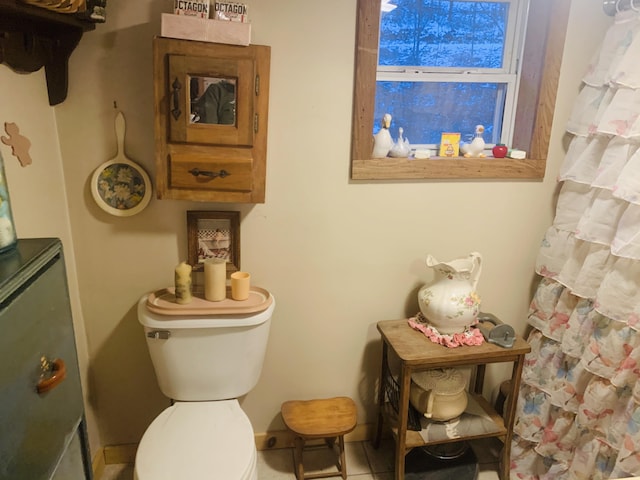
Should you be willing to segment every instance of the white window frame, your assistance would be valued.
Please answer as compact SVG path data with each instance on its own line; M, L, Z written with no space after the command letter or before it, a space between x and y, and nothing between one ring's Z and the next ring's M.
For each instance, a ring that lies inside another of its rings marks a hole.
M376 83L381 81L404 82L420 82L443 83L447 82L466 83L497 83L506 85L504 114L501 120L496 119L496 123L501 123L502 127L499 143L511 144L513 138L518 94L521 72L521 63L520 59L524 50L524 42L526 30L529 0L465 0L471 2L490 2L510 4L505 38L503 58L503 67L494 69L475 69L413 66L382 66L378 64L376 72ZM412 148L429 149L434 152L438 149L438 144L412 144ZM388 0L381 3L381 18L394 5ZM486 149L491 149L496 143L487 143ZM460 132L470 134L474 132Z

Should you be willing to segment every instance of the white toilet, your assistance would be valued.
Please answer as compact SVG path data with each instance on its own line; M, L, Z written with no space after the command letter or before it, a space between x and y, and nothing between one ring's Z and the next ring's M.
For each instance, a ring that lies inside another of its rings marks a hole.
M135 480L257 480L255 434L249 420L236 399L249 392L256 384L261 372L275 301L272 296L263 310L245 314L206 315L176 314L165 315L150 311L147 302L149 295L144 295L138 303L138 319L144 328L151 357L161 391L174 402L151 423L141 439L136 456L134 475Z

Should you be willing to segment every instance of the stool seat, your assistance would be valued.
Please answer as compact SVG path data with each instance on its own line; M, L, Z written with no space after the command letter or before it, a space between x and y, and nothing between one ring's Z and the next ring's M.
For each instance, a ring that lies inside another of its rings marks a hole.
M322 438L343 435L352 431L356 425L356 406L352 399L345 397L335 397L337 398L302 401L288 401L282 404L282 414L286 425L293 432L307 438Z
M295 447L296 479L301 480L338 476L347 477L344 450L344 435L350 432L356 427L357 417L356 405L350 397L336 397L334 398L310 400L296 400L284 402L281 408L282 417L286 426L295 436ZM334 473L325 473L305 475L302 460L305 440L324 438L331 449L336 439L338 440L339 453L338 471Z

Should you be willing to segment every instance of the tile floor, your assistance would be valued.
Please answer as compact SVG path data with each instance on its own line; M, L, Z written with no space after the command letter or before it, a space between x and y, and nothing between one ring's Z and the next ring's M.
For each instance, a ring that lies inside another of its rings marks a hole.
M347 443L345 447L348 480L393 480L393 460L394 454L393 440L384 440L380 448L375 450L369 442L361 442ZM258 451L258 480L295 480L292 448ZM480 473L477 480L498 480L496 454L500 445L496 438L474 442L472 445L480 466ZM305 454L305 473L312 473L329 470L334 468L327 449L314 449ZM102 477L95 480L133 480L133 465L108 465Z

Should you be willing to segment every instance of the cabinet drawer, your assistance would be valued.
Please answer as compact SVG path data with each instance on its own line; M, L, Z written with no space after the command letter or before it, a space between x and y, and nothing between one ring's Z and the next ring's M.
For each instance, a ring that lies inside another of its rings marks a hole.
M0 479L49 479L69 440L76 431L83 414L82 397L71 316L66 287L66 279L62 260L58 257L49 267L45 267L13 295L0 311L0 394L0 423L2 431L0 435ZM55 387L44 393L38 393L36 388L41 374L41 357L63 360L66 370L66 377Z
M249 192L253 189L252 159L248 154L249 150L244 151L240 149L228 149L228 155L219 155L203 154L195 152L171 152L169 158L169 184L170 188L199 190Z

